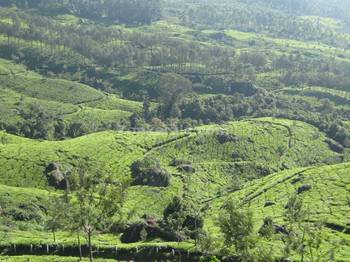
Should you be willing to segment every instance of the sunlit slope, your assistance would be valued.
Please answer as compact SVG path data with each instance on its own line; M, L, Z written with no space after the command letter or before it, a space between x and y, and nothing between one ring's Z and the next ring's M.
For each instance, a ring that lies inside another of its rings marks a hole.
M48 188L48 182L44 172L46 167L52 163L58 163L64 166L67 170L75 166L82 166L89 172L96 172L100 171L109 172L121 179L131 179L130 166L135 160L148 156L153 156L159 159L163 168L173 175L170 188L157 188L145 186L134 186L129 190L130 200L127 206L131 209L137 209L138 216L144 213L160 214L172 195L184 194L194 199L203 201L223 195L236 189L248 181L265 176L276 171L290 168L341 162L343 158L342 154L332 151L327 143L325 135L313 127L301 122L265 118L253 120L236 122L223 125L204 126L187 132L101 132L74 139L62 141L37 141L14 136L4 133L0 133L0 183L11 186L27 187ZM174 165L174 160L186 162L193 170L187 171L178 166Z
M129 167L133 160L141 157L146 151L162 141L168 140L168 133L142 133L120 132L101 132L74 139L63 141L38 141L17 137L3 133L0 136L1 143L0 147L1 161L1 182L12 186L37 187L45 188L47 184L43 173L47 165L51 163L60 163L64 165L81 166L91 172L95 172L103 167L105 171L112 172L121 178L129 173Z
M42 110L52 118L60 118L64 120L68 123L83 121L89 130L93 130L99 127L126 119L132 114L142 110L142 103L122 99L115 95L111 94L108 95L98 90L86 85L71 81L59 79L52 79L44 77L35 72L28 70L23 66L4 59L0 59L0 97L1 105L0 109L1 115L1 120L8 125L15 124L21 121L20 111L28 112L31 105L35 104L40 106Z
M304 166L341 162L343 158L342 154L333 152L327 143L325 135L312 126L301 122L266 118L262 119L235 122L219 126L215 125L199 128L190 136L147 153L160 159L165 166L184 181L186 185L186 193L201 200L218 196L242 186L246 181L265 176L280 170ZM186 161L192 165L195 171L191 173L181 171L171 165L174 160Z
M315 104L320 104L320 105L324 104L325 99L326 99L333 103L334 106L339 107L343 107L349 110L350 104L350 92L346 91L336 90L328 88L322 87L305 87L303 88L285 88L277 91L278 93L287 95L300 98L304 100L307 100Z
M20 228L24 231L42 230L44 227L47 214L47 207L49 191L31 188L9 187L11 186L0 185L0 205L2 210L2 214L0 227L1 237L1 241L6 243L5 236L10 229L11 228L16 230Z
M25 66L19 65L7 60L1 59L0 62L0 85L2 89L10 89L26 96L52 101L76 104L87 102L104 98L102 93L88 86L70 81L58 79L50 79L42 76L35 72L26 69Z
M268 217L272 217L275 224L282 226L286 223L283 218L286 205L291 196L297 195L303 199L304 208L308 213L307 220L311 222L323 222L322 237L324 242L321 247L326 254L332 247L337 246L336 257L345 261L350 255L350 235L349 219L350 207L349 203L350 189L350 163L328 165L330 166L301 168L280 172L253 182L248 186L237 192L227 195L239 203L241 208L252 211L255 225L256 232L262 226L264 218ZM220 208L225 198L221 198L211 202L213 208L208 216L207 226L217 232L215 222L219 213L220 215ZM310 189L303 192L299 189L307 185ZM280 242L275 240L277 244Z

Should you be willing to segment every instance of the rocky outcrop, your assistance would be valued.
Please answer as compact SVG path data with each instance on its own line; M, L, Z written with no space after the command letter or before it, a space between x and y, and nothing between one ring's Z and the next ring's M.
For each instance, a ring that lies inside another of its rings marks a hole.
M67 189L67 181L64 173L60 164L56 163L51 163L46 167L45 172L45 174L49 185L58 189Z
M177 170L182 172L193 173L195 172L195 168L192 165L188 164L183 164L185 165L181 165L177 167Z
M312 186L308 184L306 184L301 186L297 189L297 193L299 194L303 193L312 189Z
M230 142L235 142L239 140L240 139L235 136L231 134L230 134L222 131L218 133L217 138L220 144L222 144Z
M185 240L185 237L173 232L168 231L164 229L159 225L157 221L153 219L148 219L138 223L131 224L123 233L121 239L122 243L132 243L159 238L165 241L181 241Z

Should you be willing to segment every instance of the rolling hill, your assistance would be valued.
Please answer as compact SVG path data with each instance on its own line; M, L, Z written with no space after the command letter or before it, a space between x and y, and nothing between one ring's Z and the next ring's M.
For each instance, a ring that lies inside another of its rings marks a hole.
M0 146L1 184L18 187L37 188L44 190L53 189L46 176L45 170L51 163L58 163L66 170L81 164L89 172L101 171L112 172L115 177L122 180L131 180L131 164L136 160L151 156L160 160L162 166L172 174L171 187L163 189L145 186L134 186L129 189L129 200L126 205L131 210L135 210L135 219L145 214L160 216L172 197L181 192L194 200L203 201L221 196L238 189L248 182L281 170L342 162L343 155L333 151L328 144L326 136L313 127L300 122L267 118L235 122L219 126L205 126L185 132L172 132L168 133L160 132L105 132L92 134L74 139L62 141L36 141L2 133ZM171 163L175 161L185 160L193 167L194 172L181 171Z
M0 77L0 98L2 102L1 111L2 112L0 120L5 126L15 126L19 123L23 122L23 112L30 111L30 107L34 105L38 105L51 121L62 119L68 127L71 123L83 123L86 130L90 132L105 128L113 124L121 123L128 120L131 115L142 111L142 104L137 102L121 99L117 95L104 93L89 86L75 82L66 80L46 78L34 72L29 70L22 65L18 65L8 60L1 60Z
M62 222L53 230L51 210L57 200L80 192L75 187L74 175L79 173L81 182L91 178L91 187L125 184L126 190L117 223L106 227L102 217L95 227L92 243L96 261L123 260L201 261L234 260L239 252L227 249L219 222L225 215L226 204L230 201L238 205L240 212L252 213L252 239L261 249L260 256L267 251L272 259L289 258L292 262L301 260L297 252L286 255L286 236L314 230L313 235L305 238L314 246L305 254L319 256L328 261L347 261L350 256L349 220L350 124L350 15L347 1L301 0L221 0L215 1L193 0L125 0L43 1L3 0L0 6L0 261L76 261L81 247L85 257L88 253L89 240L84 238L91 227L74 228ZM297 230L288 232L288 204L294 196L302 200L304 217L299 222ZM267 238L260 233L267 221L273 221L273 227L279 229ZM72 212L63 206L55 207L59 217ZM89 200L104 199L91 193ZM129 233L133 241L126 243L125 236ZM109 181L95 180L108 175ZM81 215L71 221L83 221ZM315 244L313 238L321 242Z

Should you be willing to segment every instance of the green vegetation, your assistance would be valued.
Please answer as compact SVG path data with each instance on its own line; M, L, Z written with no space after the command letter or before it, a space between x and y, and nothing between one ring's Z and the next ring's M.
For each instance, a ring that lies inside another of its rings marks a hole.
M181 194L187 199L201 203L212 201L239 189L253 179L261 177L270 178L269 174L279 170L288 169L301 166L320 165L342 162L342 155L331 150L326 141L326 136L315 128L301 122L286 120L265 118L231 123L219 126L208 126L195 129L190 132L171 133L153 132L105 132L93 134L70 140L57 142L53 141L38 141L17 137L3 133L1 137L2 145L0 146L2 171L1 176L1 183L13 186L28 187L28 190L35 191L39 188L51 191L57 185L51 183L46 171L51 163L60 164L59 171L64 175L69 173L72 167L83 167L90 175L98 172L109 173L116 179L127 182L132 182L132 165L137 160L147 157L154 160L156 170L160 166L172 174L170 186L163 189L150 186L134 185L127 190L127 196L124 208L125 212L132 212L131 221L138 221L144 214L161 219L163 211L177 194ZM33 221L30 214L23 224L32 230L45 230L45 215ZM34 195L39 195L41 199L30 202L37 203L50 196L47 191L38 192ZM24 204L20 197L17 204L18 212L30 212L20 207ZM138 174L143 170L151 170L153 164L133 170ZM10 193L10 199L17 198ZM33 224L37 225L31 229Z
M74 257L68 257L48 256L43 257L29 256L21 256L15 257L17 256L7 257L6 256L1 258L3 260L1 261L9 262L13 261L26 262L44 262L48 261L61 262L76 262L78 258ZM116 260L110 259L96 259L93 261L99 262L103 262L114 261ZM83 259L80 261L90 261L87 259Z
M0 119L3 128L12 133L25 135L26 137L50 139L54 138L59 139L65 136L72 137L100 130L111 128L115 129L120 125L124 125L128 123L128 118L134 113L142 112L142 103L121 99L116 95L110 94L106 94L91 87L71 81L45 78L32 71L28 70L23 66L18 65L7 60L1 59L0 63L2 66L0 70L0 98L3 103L0 109L2 113ZM32 116L26 116L26 112L32 111L33 107L37 108L35 110L45 115L45 126L41 126L42 131L47 134L35 137L32 132L24 131L29 127L27 122L33 121Z
M0 6L0 239L1 261L75 261L84 257L104 262L113 257L122 260L150 260L187 259L191 261L219 261L225 258L247 261L271 261L287 259L294 261L345 260L350 256L349 222L350 100L350 32L350 5L344 1L308 0L221 0L215 1L193 0L81 0L67 1L45 0L2 0Z
M294 170L290 170L274 174L268 177L255 181L250 185L230 196L235 203L239 203L240 210L249 210L252 214L254 225L254 232L258 232L267 217L273 219L273 223L281 229L289 225L284 216L289 199L296 194L302 199L303 203L302 212L307 212L305 216L297 213L297 219L301 219L302 228L313 225L311 223L320 223L322 226L321 233L321 244L319 252L330 259L333 254L337 260L345 260L349 255L348 219L347 215L349 211L348 198L348 174L350 166L347 162L346 164L342 164L316 168L301 168ZM279 234L274 232L269 240L269 245L274 247L275 255L282 256L283 250L283 233ZM208 218L206 225L214 228L216 217L219 213L219 209L222 204L223 200L219 199L214 202L214 208ZM298 261L301 257L292 252L292 254Z

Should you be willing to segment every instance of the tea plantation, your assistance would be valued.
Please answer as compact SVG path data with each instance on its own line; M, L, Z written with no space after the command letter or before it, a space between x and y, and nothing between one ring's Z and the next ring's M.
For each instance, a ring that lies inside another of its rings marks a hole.
M0 5L0 261L64 261L181 261L198 262L237 261L260 262L287 261L350 261L350 15L348 1L302 0L293 1L273 0L190 0L60 0L1 0Z
M131 164L136 160L151 156L159 159L162 167L171 174L170 187L164 188L137 185L129 187L125 210L133 213L131 220L137 221L144 215L161 218L164 209L170 203L174 196L181 195L199 203L209 203L215 207L210 213L221 214L216 208L220 200L232 194L236 197L244 200L245 205L254 207L257 227L264 217L270 215L279 218L286 197L303 184L312 184L312 191L305 194L319 194L310 196L309 201L314 201L313 209L319 213L314 219L328 218L328 223L337 223L345 228L347 223L346 177L348 165L342 164L323 167L323 165L342 162L343 155L330 149L326 136L313 127L301 122L280 119L262 118L217 125L205 126L182 132L103 132L63 141L37 141L4 133L0 135L1 190L1 205L10 224L4 228L7 236L5 242L9 240L13 243L51 243L52 239L45 231L45 203L51 194L61 194L49 183L45 169L52 163L60 164L65 171L82 164L88 173L102 171L111 173L120 180L131 181ZM173 164L177 162L185 161L190 169L182 169ZM267 200L276 202L275 206L267 208L262 207ZM62 237L57 237L58 241L69 241L69 235L63 233ZM296 184L290 184L296 176L304 179ZM208 215L208 226L213 222L213 215ZM332 201L326 206L323 201ZM336 205L344 205L344 208L337 208ZM114 236L115 243L121 242ZM318 168L310 168L310 166L322 166ZM332 212L332 205L337 212ZM327 227L325 234L330 231ZM24 238L28 234L29 239Z
M240 208L253 211L254 227L257 232L263 224L265 218L270 217L278 225L283 226L286 222L284 214L289 200L293 195L297 195L302 198L305 211L307 214L302 223L307 225L308 223L320 221L325 223L319 233L322 240L318 252L328 259L333 250L337 261L346 261L350 254L349 219L349 177L350 165L347 163L328 166L318 167L299 168L281 172L272 175L267 178L263 178L255 181L245 188L226 197L232 198L239 204ZM215 217L219 216L223 198L212 201L213 208L207 219L207 226L215 228ZM282 253L280 238L276 235L271 238L270 245L275 246L274 252L278 253Z

